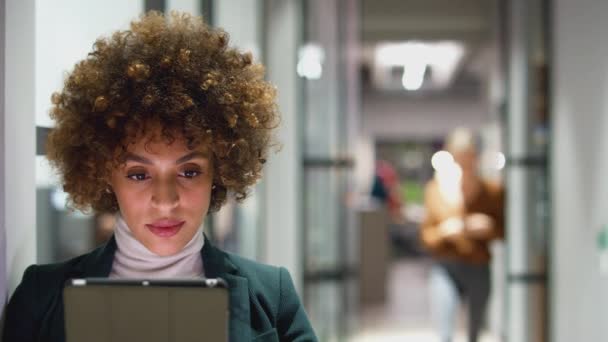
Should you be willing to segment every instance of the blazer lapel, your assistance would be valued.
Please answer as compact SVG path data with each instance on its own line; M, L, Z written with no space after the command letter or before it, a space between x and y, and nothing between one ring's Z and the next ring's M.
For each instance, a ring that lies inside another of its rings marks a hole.
M103 245L94 251L84 260L82 264L75 268L74 273L76 274L80 273L79 277L109 277L112 267L114 256L117 249L116 241L114 235Z
M243 341L251 341L250 312L248 286L248 282L246 278L230 274L225 274L222 278L228 283L229 287L230 301L229 330L230 342Z
M205 235L205 242L201 252L204 266L204 270L206 278L222 278L227 282L229 290L230 309L229 330L230 342L242 341L251 341L251 336L250 311L249 288L247 279L237 275L237 268L231 263L226 254L213 246Z

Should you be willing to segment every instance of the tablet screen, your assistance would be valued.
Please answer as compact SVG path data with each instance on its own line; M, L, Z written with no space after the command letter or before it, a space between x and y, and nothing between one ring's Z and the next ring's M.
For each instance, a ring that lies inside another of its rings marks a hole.
M66 342L124 342L138 341L161 342L228 341L228 291L225 282L220 279L122 280L103 278L71 279L64 289Z

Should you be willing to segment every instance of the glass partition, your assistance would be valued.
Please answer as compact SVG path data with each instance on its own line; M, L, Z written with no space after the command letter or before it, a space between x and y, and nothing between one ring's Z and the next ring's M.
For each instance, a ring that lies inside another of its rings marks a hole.
M353 19L357 2L345 0L308 0L303 3L304 44L299 48L297 71L303 83L302 129L303 133L303 183L304 289L305 303L320 339L325 341L344 340L348 332L349 315L355 311L351 306L356 305L358 240L353 208L347 203L353 176L352 143L357 113L358 95L354 86L358 81L356 71L350 63L354 51L351 47L354 27L347 27Z

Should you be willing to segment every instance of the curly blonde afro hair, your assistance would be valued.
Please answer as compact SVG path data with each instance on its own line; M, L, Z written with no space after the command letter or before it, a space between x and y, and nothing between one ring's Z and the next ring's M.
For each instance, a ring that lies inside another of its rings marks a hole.
M166 16L157 12L149 12L130 24L129 30L115 32L111 37L99 38L86 59L79 62L67 77L62 91L53 95L51 116L57 123L47 140L47 155L52 164L58 171L73 208L103 212L112 212L118 209L117 201L113 193L106 191L112 170L123 161L129 144L147 131L152 123L160 124L162 137L169 143L176 139L183 139L192 150L204 143L213 155L214 186L211 197L210 211L218 210L225 201L229 190L240 200L246 198L249 188L259 179L271 140L271 132L279 120L275 99L276 89L264 79L264 68L259 64L253 63L251 54L241 52L228 46L228 35L222 30L209 27L198 17L174 12Z

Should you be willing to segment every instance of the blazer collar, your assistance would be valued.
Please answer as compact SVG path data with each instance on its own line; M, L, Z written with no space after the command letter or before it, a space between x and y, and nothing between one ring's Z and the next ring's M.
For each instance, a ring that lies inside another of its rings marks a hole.
M249 287L247 278L238 275L238 269L231 261L227 253L215 247L205 235L205 242L201 252L205 275L208 278L222 278L227 282L229 291L229 297L230 317L229 328L230 340L242 340L247 341L251 340L250 304L249 291ZM113 260L117 247L116 241L113 235L110 240L103 245L92 252L89 255L79 266L76 271L84 277L108 277L111 272Z

